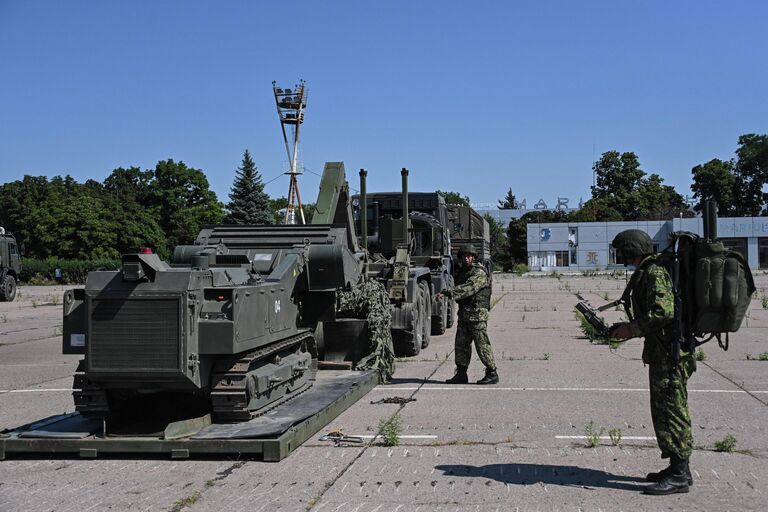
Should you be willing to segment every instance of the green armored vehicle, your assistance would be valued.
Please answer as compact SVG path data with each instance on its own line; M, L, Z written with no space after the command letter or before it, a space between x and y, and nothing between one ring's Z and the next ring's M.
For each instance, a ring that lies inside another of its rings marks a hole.
M0 227L0 301L12 301L15 299L18 279L21 272L21 261L17 243L15 238L11 233L6 233L4 228Z
M85 287L65 292L63 352L84 354L75 376L74 398L77 411L86 416L112 418L131 410L150 416L148 401L158 410L173 409L185 418L211 411L216 421L245 421L304 391L311 384L317 367L326 364L348 369L372 351L362 318L342 318L337 313L338 294L362 285L365 279L365 252L358 246L343 163L326 163L312 225L206 226L192 245L176 246L171 262L165 262L149 250L123 256L121 270L90 272Z
M455 303L448 299L436 300L434 295L453 285L454 264L451 254L452 241L448 229L450 222L445 198L437 193L409 193L407 183L408 170L402 169L403 192L365 193L365 171L361 171L361 197L367 201L365 205L358 203L358 220L363 237L362 242L370 251L369 275L383 283L388 290L393 310L392 330L395 353L399 356L414 356L429 344L431 334L442 335L453 322ZM365 211L365 223L361 221Z

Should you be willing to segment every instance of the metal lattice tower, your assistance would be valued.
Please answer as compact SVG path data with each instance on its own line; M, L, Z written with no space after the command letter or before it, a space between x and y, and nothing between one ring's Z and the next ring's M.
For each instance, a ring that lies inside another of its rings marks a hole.
M288 200L285 217L285 224L296 224L296 208L299 212L301 223L305 224L305 218L299 190L297 176L304 173L298 169L298 155L300 127L304 120L304 110L306 106L307 93L304 80L300 80L299 84L292 89L283 89L276 86L276 81L272 82L276 105L289 162L291 168L285 173L290 176Z

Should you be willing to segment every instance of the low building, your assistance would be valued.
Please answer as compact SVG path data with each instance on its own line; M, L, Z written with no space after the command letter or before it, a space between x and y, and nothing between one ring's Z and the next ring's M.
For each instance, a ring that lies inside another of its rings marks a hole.
M616 234L627 229L639 229L649 233L657 250L663 250L669 245L671 232L688 231L701 235L703 231L702 217L656 221L545 223L527 223L527 236L528 266L533 271L565 271L602 270L621 267L623 262L616 261L616 256L610 244ZM768 217L746 217L730 218L718 218L717 228L718 238L728 247L743 254L752 269L768 269Z

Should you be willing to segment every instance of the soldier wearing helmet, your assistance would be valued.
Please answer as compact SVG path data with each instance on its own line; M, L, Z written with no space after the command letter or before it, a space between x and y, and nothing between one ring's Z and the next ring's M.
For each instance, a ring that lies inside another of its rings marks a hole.
M467 370L471 359L472 351L471 347L473 340L479 357L485 367L485 376L476 384L497 384L499 380L490 341L487 334L487 324L490 307L491 285L486 268L476 261L477 253L473 244L467 244L460 247L458 255L458 271L455 278L455 285L436 296L440 300L444 296L455 300L459 306L457 329L455 340L455 355L456 371L454 376L445 382L452 384L468 384Z
M621 341L640 336L645 337L642 359L649 367L650 399L651 412L655 433L662 457L671 459L669 466L660 472L650 473L646 477L652 484L643 491L647 494L663 495L688 491L693 482L689 466L689 459L693 445L691 423L687 401L687 380L695 368L693 354L681 350L677 364L671 353L673 343L671 326L675 316L674 288L669 273L655 258L651 237L641 230L627 230L618 234L611 243L617 253L617 262L621 257L628 268L637 269L628 284L630 321L616 324L612 328L611 336Z

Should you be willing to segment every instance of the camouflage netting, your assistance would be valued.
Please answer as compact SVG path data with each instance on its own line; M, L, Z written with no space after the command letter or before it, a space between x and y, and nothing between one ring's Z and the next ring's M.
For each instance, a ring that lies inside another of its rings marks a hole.
M391 308L388 295L383 285L375 280L370 280L350 291L346 291L338 293L338 316L366 319L368 323L368 329L370 353L358 362L356 369L375 369L379 374L381 382L388 382L395 370L395 358L391 332Z

